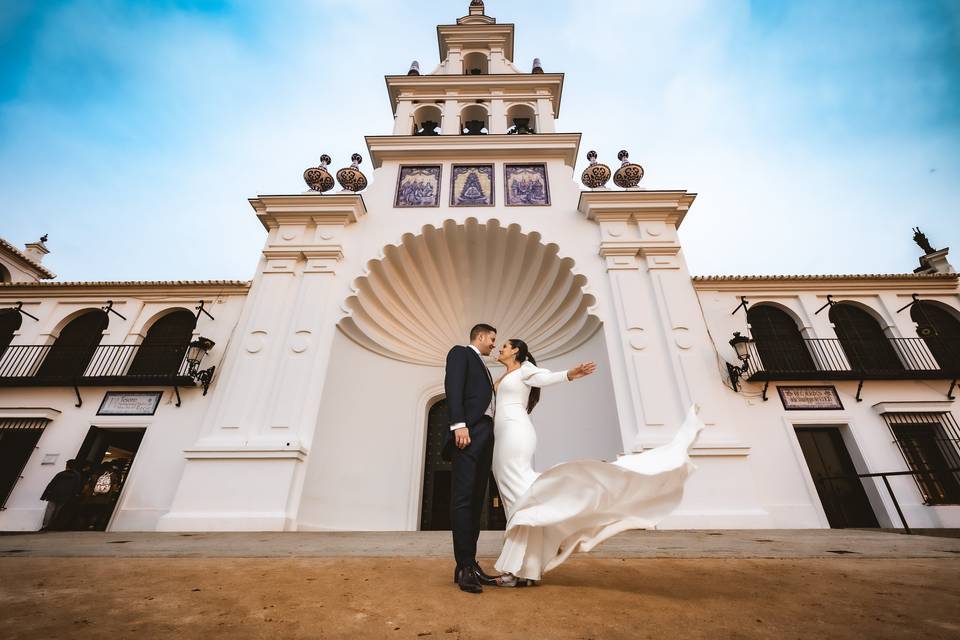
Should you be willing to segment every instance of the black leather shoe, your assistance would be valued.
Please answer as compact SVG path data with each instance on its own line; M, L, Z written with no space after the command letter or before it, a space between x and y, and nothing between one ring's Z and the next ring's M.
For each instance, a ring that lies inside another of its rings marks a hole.
M463 591L470 593L482 593L483 589L478 579L476 574L472 569L472 567L467 567L463 570L459 571L458 582L459 588Z
M478 563L474 562L473 566L473 570L478 580L481 585L492 586L498 585L498 581L497 577L486 574L482 569Z

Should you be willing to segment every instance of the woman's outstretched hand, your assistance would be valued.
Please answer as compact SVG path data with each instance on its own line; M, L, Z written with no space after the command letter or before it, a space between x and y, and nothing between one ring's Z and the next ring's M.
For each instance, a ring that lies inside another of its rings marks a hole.
M567 371L567 377L570 381L593 374L596 370L596 364L593 362L585 362L587 363L582 363L575 367Z

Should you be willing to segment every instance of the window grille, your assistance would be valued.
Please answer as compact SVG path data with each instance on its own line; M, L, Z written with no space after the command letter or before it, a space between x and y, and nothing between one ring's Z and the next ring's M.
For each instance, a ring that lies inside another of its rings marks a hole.
M918 472L913 476L926 505L960 504L960 428L950 412L936 413L887 413L883 415L905 460L912 470Z

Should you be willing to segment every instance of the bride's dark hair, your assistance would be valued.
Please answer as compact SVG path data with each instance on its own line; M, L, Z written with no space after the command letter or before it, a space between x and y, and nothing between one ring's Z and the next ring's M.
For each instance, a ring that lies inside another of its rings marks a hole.
M536 361L533 356L529 351L527 344L523 341L518 339L509 339L508 341L512 347L518 349L516 356L517 362L522 364L523 362L527 361L536 366ZM538 387L531 387L527 408L528 415L530 414L538 403L541 395L541 389Z

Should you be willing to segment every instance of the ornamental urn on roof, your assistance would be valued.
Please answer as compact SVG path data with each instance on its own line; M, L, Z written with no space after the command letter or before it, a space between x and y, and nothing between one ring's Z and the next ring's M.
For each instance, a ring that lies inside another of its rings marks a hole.
M629 153L625 150L621 150L618 155L618 159L623 163L614 175L614 183L618 186L625 189L635 189L644 176L644 170L641 165L629 162Z
M327 169L332 160L328 154L322 154L319 166L308 168L304 173L303 177L310 190L322 193L331 190L335 185L334 179Z

